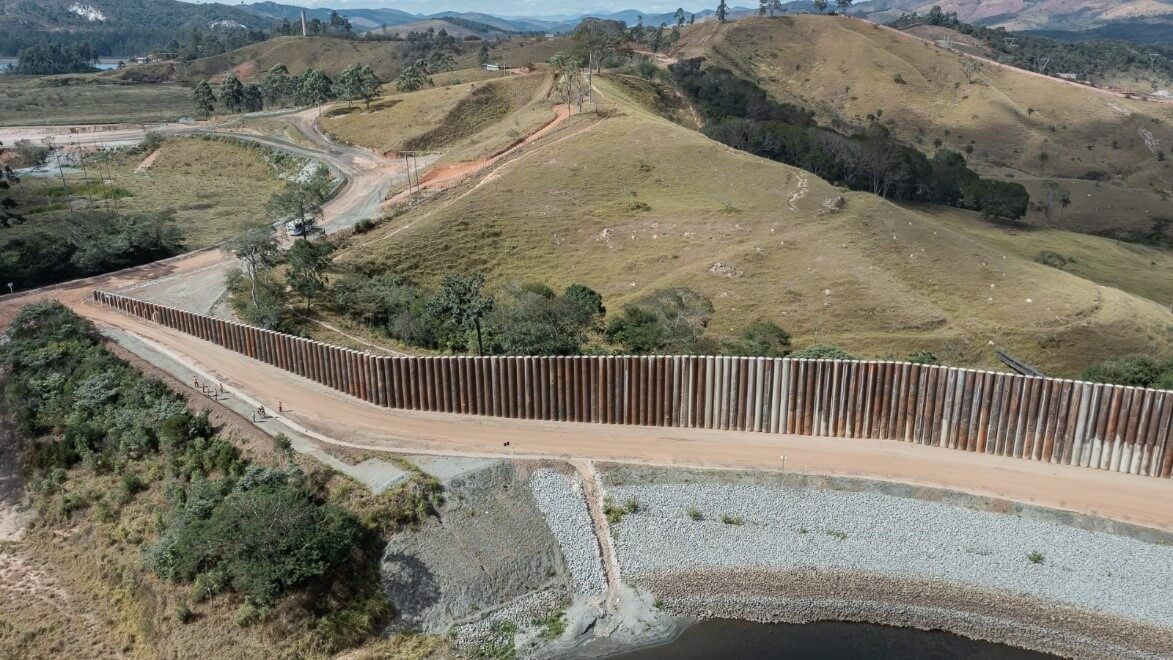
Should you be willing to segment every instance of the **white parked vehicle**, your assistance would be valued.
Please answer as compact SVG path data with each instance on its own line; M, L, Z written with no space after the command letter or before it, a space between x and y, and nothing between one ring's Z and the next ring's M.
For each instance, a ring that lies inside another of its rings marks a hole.
M301 236L306 233L304 223L296 221L290 221L285 223L285 228L289 236Z

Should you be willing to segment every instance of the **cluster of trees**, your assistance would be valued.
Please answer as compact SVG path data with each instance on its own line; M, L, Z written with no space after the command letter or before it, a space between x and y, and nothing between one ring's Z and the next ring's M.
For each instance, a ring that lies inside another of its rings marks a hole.
M410 31L400 53L412 63L402 70L397 80L397 89L401 92L411 92L434 85L429 75L455 69L456 65L455 56L463 52L461 42L444 29L437 31L433 27L425 31ZM488 63L488 44L483 42L478 59L484 63Z
M98 61L98 53L88 41L64 46L54 43L29 47L21 50L16 63L10 66L10 72L20 75L49 75L91 72L96 70L93 65Z
M218 106L228 113L255 112L267 108L276 108L305 105L316 105L337 99L368 102L377 96L382 82L370 66L355 63L349 66L332 79L322 71L310 68L298 76L292 76L283 64L276 65L264 74L260 84L244 84L232 73L226 74L216 89L206 80L197 83L193 90L193 103L198 113L205 116L213 114Z
M17 233L0 233L0 282L11 282L24 289L76 278L90 276L151 262L181 253L184 248L181 232L171 211L128 214L94 208L90 210L74 210L68 224L28 224Z
M902 29L923 25L946 27L976 38L995 53L995 59L1016 67L1056 76L1061 73L1075 73L1080 79L1088 80L1120 73L1131 74L1147 73L1168 78L1173 77L1173 46L1157 43L1142 46L1126 41L1090 40L1061 41L1020 32L1008 32L1003 28L991 29L967 24L958 19L956 12L944 12L939 6L935 6L924 16L917 13L905 14L891 23L892 27Z
M813 7L817 13L822 14L827 10L831 3L826 0L813 0ZM850 9L853 4L853 0L835 0L835 5L840 14Z
M311 36L334 36L349 37L353 36L353 27L348 18L332 10L327 21L323 21L315 17L306 21L306 33ZM302 34L302 28L300 22L291 22L288 18L284 18L280 24L274 29L274 34L282 36L298 36Z
M1081 380L1139 387L1173 390L1173 356L1158 358L1137 354L1127 355L1093 364L1087 367L1079 376Z
M183 61L191 61L196 59L218 55L269 39L267 32L259 30L232 30L221 32L206 32L202 29L193 27L188 33L187 41L171 40L161 49L163 53L174 56ZM118 51L117 54L121 54L140 51Z
M490 293L481 274L447 274L434 290L419 285L402 275L352 273L339 278L329 290L330 309L408 345L442 351L510 355L573 355L588 352L699 354L704 353L767 356L782 356L790 353L790 335L770 321L757 321L732 338L716 339L706 333L714 309L707 298L691 290L679 288L659 290L630 304L609 317L601 296L589 287L574 283L559 293L542 284L514 284Z
M920 201L976 210L993 220L1018 221L1028 210L1029 196L1025 188L1018 183L984 180L967 167L962 154L940 148L931 159L891 138L886 128L877 123L847 136L816 124L810 111L793 105L777 103L755 84L719 67L702 68L702 59L690 59L670 66L673 80L706 120L705 134L729 146L801 168L840 185L903 201Z
M326 656L377 635L392 613L377 578L384 533L421 521L431 512L440 492L435 480L417 474L382 498L331 495L328 471L302 471L282 435L273 443L278 457L268 465L252 464L234 443L217 432L205 414L195 416L165 384L147 378L106 351L94 326L59 304L48 300L20 310L0 351L8 406L18 425L31 494L44 525L67 524L74 516L88 515L95 524L113 529L148 518L159 521L138 535L117 535L128 551L142 552L145 567L164 579L191 585L191 595L177 606L173 616L186 624L196 604L224 592L240 603L236 618L241 626L265 618L279 605L289 634L303 634L303 647ZM72 482L78 472L87 475L84 484Z

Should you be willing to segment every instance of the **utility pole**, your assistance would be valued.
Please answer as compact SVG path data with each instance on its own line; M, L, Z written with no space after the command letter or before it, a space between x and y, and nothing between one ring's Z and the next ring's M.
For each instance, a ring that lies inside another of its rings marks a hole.
M591 50L588 57L588 101L593 102L593 76L594 54Z
M308 36L305 8L300 11L300 17L302 32L302 36L304 37Z

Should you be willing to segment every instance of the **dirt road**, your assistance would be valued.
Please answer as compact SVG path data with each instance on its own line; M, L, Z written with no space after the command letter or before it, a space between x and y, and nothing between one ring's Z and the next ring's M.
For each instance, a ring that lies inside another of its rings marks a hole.
M195 370L274 410L282 402L284 420L323 442L362 448L409 452L493 456L573 458L668 465L773 470L785 469L809 473L850 475L952 489L1107 517L1173 532L1173 481L884 441L830 439L694 429L661 429L509 420L387 410L345 396L304 379L179 332L91 303L88 298L93 289L140 289L154 281L176 281L217 267L226 257L220 251L208 250L160 263L0 300L0 326L6 325L18 308L37 299L56 298L102 327L109 325L127 331ZM368 156L330 142L319 134L321 151L331 153L337 167L360 173L333 203L336 210L328 211L335 222L365 208L377 194L365 185L385 186L384 169L365 170Z
M87 301L93 287L114 288L129 286L155 275L176 276L214 264L219 255L210 250L161 268L113 275L83 286L41 292L0 301L0 323L6 322L20 306L38 298L55 297L101 326L108 324L130 332L213 380L223 382L273 411L281 401L285 420L324 442L391 451L499 456L579 458L670 465L775 470L785 469L809 473L849 475L946 488L1108 517L1173 532L1172 481L878 440L847 440L693 429L663 429L523 421L387 410L353 399L296 376L187 335Z

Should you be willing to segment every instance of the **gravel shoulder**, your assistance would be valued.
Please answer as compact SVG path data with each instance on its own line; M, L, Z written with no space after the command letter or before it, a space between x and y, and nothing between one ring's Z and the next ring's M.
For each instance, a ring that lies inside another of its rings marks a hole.
M861 480L611 466L603 473L609 496L618 501L637 500L639 508L612 528L623 578L654 593L672 613L700 618L717 616L766 621L850 620L949 630L960 634L1060 654L1099 657L1173 657L1173 535L986 498Z

